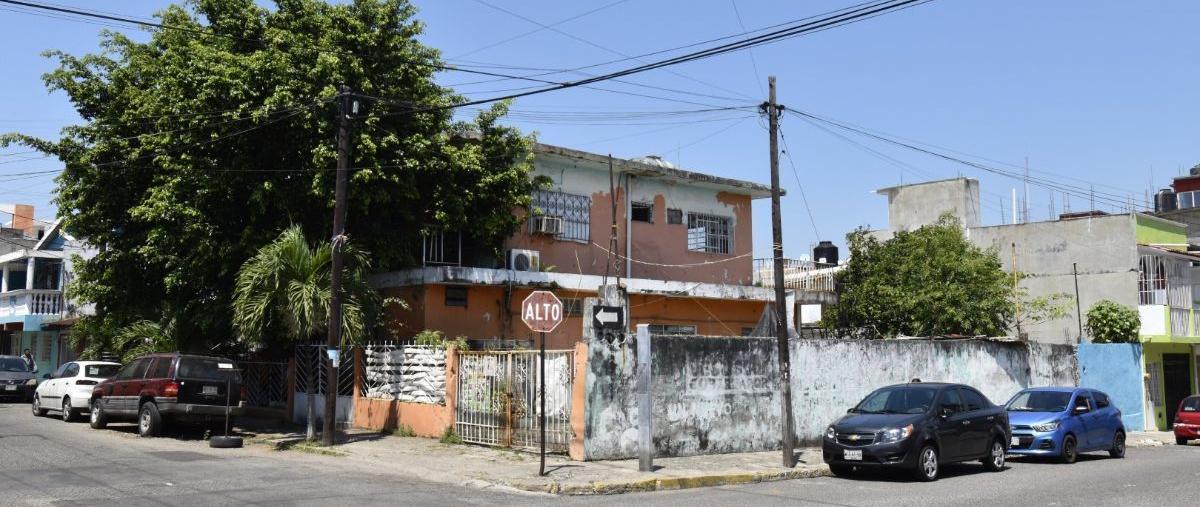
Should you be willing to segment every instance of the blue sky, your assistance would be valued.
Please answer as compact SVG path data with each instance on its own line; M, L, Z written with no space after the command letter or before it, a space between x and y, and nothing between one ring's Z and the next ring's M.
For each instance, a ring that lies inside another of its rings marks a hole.
M1140 207L1150 186L1159 187L1200 161L1200 49L1195 37L1200 1L1133 1L937 0L932 3L847 26L754 49L740 52L629 77L632 82L721 97L711 98L608 82L604 87L722 106L752 104L763 100L767 73L779 77L779 101L787 106L1004 163L1018 167L1027 159L1033 175L1110 195L1132 197ZM540 27L472 0L415 1L427 26L422 41L441 50L452 63L566 69L742 32L847 6L854 0L829 1L693 0L686 3L639 0L536 1L486 0L491 3L546 25L601 7L606 8L555 27L591 44L545 29L487 49L479 49ZM1010 211L1010 191L1021 182L861 138L856 141L894 160L888 160L786 115L782 126L796 171L783 156L781 180L789 193L783 201L786 254L799 257L820 238L842 242L845 233L860 225L886 226L886 201L872 190L899 183L965 175L982 180L984 223L999 223ZM761 182L769 182L767 135L762 122L752 114L719 113L688 122L661 118L656 125L539 124L513 118L512 124L538 132L541 141L625 157L658 154L688 169ZM52 67L39 53L54 48L77 54L96 50L99 26L0 10L0 86L8 99L0 102L0 130L52 136L77 118L62 93L47 93L39 77ZM513 109L528 112L668 111L703 107L593 90L575 89L518 100ZM51 177L0 182L0 202L35 203L40 218L53 216ZM0 175L55 168L55 161L0 154ZM1030 218L1045 220L1052 204L1061 211L1063 195L1031 185ZM755 205L755 251L769 255L769 201ZM146 17L169 2L133 0L106 4L105 9ZM487 91L526 85L510 81L457 87L471 97L491 96ZM447 85L479 80L477 76L448 73L438 78ZM1086 189L1070 199L1073 210L1087 208ZM814 218L810 221L796 186L800 178ZM90 1L56 0L60 4L90 7Z

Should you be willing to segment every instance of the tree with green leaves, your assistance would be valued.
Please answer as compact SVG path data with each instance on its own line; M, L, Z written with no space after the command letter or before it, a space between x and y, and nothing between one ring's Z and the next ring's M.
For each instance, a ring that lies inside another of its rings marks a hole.
M65 168L57 180L57 205L67 231L100 248L98 256L79 263L70 296L96 305L97 317L83 321L77 330L105 341L126 325L143 320L175 323L181 349L200 349L233 334L231 309L236 275L243 261L293 223L311 237L327 237L331 228L336 146L333 98L341 83L362 94L353 124L348 231L355 244L375 254L375 267L385 270L411 266L419 260L421 234L445 230L460 231L473 250L493 255L520 224L510 210L527 205L537 182L530 179L532 139L498 124L507 105L487 108L471 121L455 121L448 107L465 99L432 80L440 64L438 52L416 40L424 29L407 0L361 0L334 4L319 0L277 0L271 9L250 0L192 0L158 12L162 24L178 29L155 29L144 43L117 32L103 32L99 52L80 56L50 50L59 67L43 77L49 90L64 92L84 121L64 129L57 140L8 133L0 145L25 144L61 160Z
M311 247L299 227L290 227L243 265L237 276L233 304L233 320L237 335L242 342L255 345L287 344L308 342L323 338L328 329L330 314L330 280L332 248L327 242ZM343 245L345 262L343 279L342 336L346 343L363 342L377 323L382 302L377 292L368 285L367 278L371 264L368 254L350 245Z
M961 223L952 216L944 215L938 222L910 231L899 231L890 239L883 242L862 228L849 235L850 257L845 269L838 273L839 301L826 315L825 324L832 327L874 327L883 335L935 336L939 335L996 336L1005 332L1014 314L1014 294L1011 276L1003 271L996 252L981 249L966 241Z
M1085 326L1094 343L1132 343L1137 341L1140 328L1140 317L1137 310L1107 299L1095 303L1087 312Z

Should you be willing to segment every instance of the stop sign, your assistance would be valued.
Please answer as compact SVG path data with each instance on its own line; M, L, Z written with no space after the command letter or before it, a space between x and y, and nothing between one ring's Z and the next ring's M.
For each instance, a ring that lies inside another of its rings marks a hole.
M552 292L539 290L533 292L523 300L521 311L522 320L532 331L545 333L553 331L562 321L563 315L562 303Z

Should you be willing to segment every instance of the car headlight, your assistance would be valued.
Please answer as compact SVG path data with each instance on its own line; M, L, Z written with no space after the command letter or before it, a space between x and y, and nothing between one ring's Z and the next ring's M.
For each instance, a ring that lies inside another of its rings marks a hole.
M914 425L910 424L901 428L890 428L884 429L881 433L880 443L887 443L900 441L912 435Z
M833 426L829 426L826 431L825 433L825 437L826 439L831 440L835 439L836 434L835 430Z
M1040 424L1036 424L1031 426L1034 431L1041 432L1049 432L1057 430L1061 422L1056 420L1051 422Z
M37 384L37 379L33 378L29 379L25 382L25 385L30 386L36 386Z

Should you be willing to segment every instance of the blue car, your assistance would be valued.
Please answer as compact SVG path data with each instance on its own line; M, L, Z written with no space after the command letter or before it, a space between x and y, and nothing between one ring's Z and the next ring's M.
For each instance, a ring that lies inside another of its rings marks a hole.
M1108 394L1093 389L1066 387L1028 388L1018 393L1006 404L1011 430L1009 454L1057 458L1066 463L1074 463L1081 452L1106 451L1114 458L1122 458L1125 453L1125 429L1121 420L1121 412L1112 404Z

